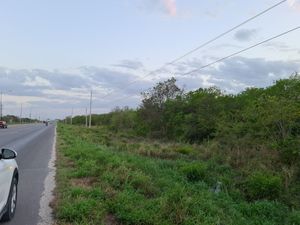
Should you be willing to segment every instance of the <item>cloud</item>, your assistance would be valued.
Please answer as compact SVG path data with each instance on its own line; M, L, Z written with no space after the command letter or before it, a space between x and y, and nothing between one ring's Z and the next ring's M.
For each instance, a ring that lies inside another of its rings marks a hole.
M254 35L255 36L257 32L257 30L255 29L242 29L240 30L239 30L234 34L234 38L239 41L248 41L252 39Z
M209 0L210 4L208 6L210 7L206 8L208 7L204 4L203 5L204 8L202 9L204 10L202 14L206 17L213 19L215 19L219 17L225 12L226 12L226 8L231 4L234 2L231 0ZM198 12L197 12L198 14L200 13Z
M177 16L178 12L177 7L176 0L136 0L138 3L138 8L144 10L151 11L155 11L153 12L159 11L168 15L169 16L173 17Z
M86 66L73 69L68 71L56 70L55 71L38 69L30 70L25 69L21 70L5 68L0 68L0 90L4 90L4 114L11 113L18 115L20 108L20 103L23 103L24 110L31 108L35 111L43 111L44 116L48 118L61 118L67 115L71 108L80 109L84 109L89 104L89 93L92 88L94 95L94 107L97 113L106 112L118 105L123 106L127 105L133 107L138 106L140 92L152 86L151 82L147 81L132 73L128 72L122 72L117 70L104 68ZM122 101L118 101L121 97Z
M136 107L141 103L140 93L154 86L156 82L169 78L175 74L180 86L184 86L187 91L197 89L201 87L217 86L229 93L237 93L243 90L247 87L264 87L272 84L274 80L287 77L296 71L300 71L300 61L273 61L260 58L235 57L213 66L187 76L179 75L192 69L199 68L206 63L208 56L201 59L195 59L183 62L167 70L161 71L147 79L143 77L144 73L139 75L130 70L127 72L120 71L115 69L88 66L76 68L67 71L59 70L17 70L6 68L0 68L0 90L4 90L4 114L11 113L18 115L20 112L20 103L23 103L24 112L28 113L30 108L37 116L38 114L43 118L62 118L70 114L72 108L75 108L75 113L83 114L89 103L89 95L91 88L94 93L93 109L95 113L102 113L107 112L117 106L125 106Z
M234 57L218 64L218 66L207 68L194 73L188 76L183 76L178 73L177 76L181 83L185 83L188 88L207 87L207 84L211 84L211 86L217 86L226 91L232 93L237 93L243 90L247 87L265 87L271 85L274 81L282 78L286 78L296 71L300 71L300 60L296 61L297 60L291 61L267 60L263 58ZM184 64L186 71L201 67L204 61L195 59Z
M281 42L277 42L273 41L274 42L269 42L264 44L264 46L268 48L275 49L282 52L297 52L297 54L300 50L299 48L292 47L288 45L285 43Z
M117 64L112 65L116 67L121 67L129 69L136 70L143 68L143 63L139 62L141 61L129 60L123 60Z
M300 1L298 0L288 0L288 3L290 7L298 11L299 13L300 11Z
M162 0L166 11L168 14L168 15L172 16L176 16L177 14L177 10L176 1L174 0Z
M35 77L26 77L26 79L24 83L23 82L24 86L35 87L51 87L51 83L47 79L37 76Z

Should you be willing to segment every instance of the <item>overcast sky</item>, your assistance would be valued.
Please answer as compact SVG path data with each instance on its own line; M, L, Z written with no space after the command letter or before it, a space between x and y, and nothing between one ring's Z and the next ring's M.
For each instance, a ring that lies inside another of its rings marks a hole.
M116 106L124 106L137 107L140 102L140 92L149 88L159 81L174 76L178 79L178 84L188 90L196 89L202 87L217 86L229 93L237 93L247 87L264 87L270 85L274 80L287 77L292 73L300 70L300 29L294 32L213 66L186 76L182 74L273 36L300 25L300 0L290 0L221 39L190 55L174 65L150 74L148 73L156 69L261 11L280 1L278 0L212 0L208 1L190 0L62 0L10 0L0 2L0 91L3 91L4 114L20 115L20 106L23 105L23 115L28 116L31 110L33 117L50 118L62 118L70 114L74 107L74 114L83 114L88 106L89 90L94 89L94 113L108 112Z

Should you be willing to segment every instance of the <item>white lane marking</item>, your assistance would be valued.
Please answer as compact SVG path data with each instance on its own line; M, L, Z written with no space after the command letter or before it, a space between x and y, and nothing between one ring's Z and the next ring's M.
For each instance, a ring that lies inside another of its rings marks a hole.
M45 179L44 184L44 189L40 202L39 217L40 217L38 225L51 225L54 223L53 220L53 210L49 205L54 198L54 194L53 193L55 186L55 179L56 169L55 165L56 157L56 135L57 137L56 126L55 129L54 138L51 156L51 158L48 164L49 173L48 174Z

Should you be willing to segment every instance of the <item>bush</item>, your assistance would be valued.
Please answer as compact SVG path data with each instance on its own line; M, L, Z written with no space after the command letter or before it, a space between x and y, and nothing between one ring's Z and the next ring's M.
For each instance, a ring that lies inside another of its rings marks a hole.
M91 213L92 209L96 206L96 201L94 200L84 200L80 199L73 202L69 201L65 201L61 206L60 204L57 215L58 218L63 220L69 222L83 221L91 216L90 211Z
M294 139L290 138L279 142L277 149L278 147L281 157L282 161L287 164L293 164L299 162L300 156L300 147L299 149L300 144L300 140L296 138Z
M286 224L291 225L300 225L300 211L293 211L288 218L288 223Z
M191 153L192 151L193 153L193 148L190 146L186 145L184 146L179 146L175 148L175 151L182 154L187 155Z
M182 171L186 177L189 181L194 182L202 180L205 181L207 177L207 165L200 163L190 163L192 164L188 164L182 167Z
M288 208L282 204L278 202L275 202L263 200L262 201L258 201L251 203L243 203L238 205L239 210L242 214L244 218L247 218L248 223L246 224L271 224L286 224L287 217L288 213ZM252 221L252 223L248 222Z
M246 180L245 185L245 189L247 197L251 200L267 199L272 200L278 198L282 189L282 182L280 177L278 176L260 172L258 172L251 174Z
M163 201L162 212L165 217L170 218L172 224L184 224L185 220L188 218L190 206L191 206L191 202L189 200L188 202L187 191L185 188L175 184L173 190L167 193L166 197Z
M131 185L135 190L139 190L140 192L148 197L153 197L158 192L151 180L151 177L141 172L132 172L131 175L130 181Z

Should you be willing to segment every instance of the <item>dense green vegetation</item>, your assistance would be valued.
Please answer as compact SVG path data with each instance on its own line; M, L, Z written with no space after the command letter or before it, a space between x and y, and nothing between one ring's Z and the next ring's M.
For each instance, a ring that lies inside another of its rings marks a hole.
M296 74L287 79L276 81L272 86L265 88L250 88L236 95L229 95L214 87L185 92L178 87L174 78L160 83L143 93L143 100L139 108L135 110L127 108L117 109L110 113L101 115L93 115L92 122L98 126L90 130L80 126L59 126L61 157L69 163L62 163L58 178L62 181L59 192L61 204L57 215L60 221L82 224L99 224L99 220L106 224L110 224L106 219L128 224L294 224L300 224L300 76ZM72 179L82 179L86 178L94 180L88 188L69 185ZM72 119L74 124L81 125L85 124L85 117L79 116ZM77 212L74 207L79 207L85 216L73 217L72 213ZM102 194L100 199L92 197L94 192ZM87 214L97 208L92 217Z
M219 159L215 158L207 158L207 150L204 146L173 143L163 143L134 136L127 132L112 132L103 127L87 128L60 124L58 127L57 196L54 206L58 225L75 224L130 224L134 225L143 224L172 224L213 225L217 224L232 225L300 225L300 212L278 200L281 190L281 179L278 175L261 173L257 172L248 177L241 178L241 173Z

